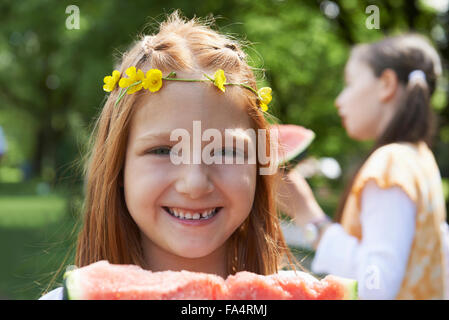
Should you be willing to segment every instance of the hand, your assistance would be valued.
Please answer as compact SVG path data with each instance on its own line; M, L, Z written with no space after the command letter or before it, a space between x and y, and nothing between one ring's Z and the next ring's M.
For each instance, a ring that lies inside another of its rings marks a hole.
M317 202L310 187L306 181L297 170L293 169L287 173L280 171L278 175L278 187L276 197L277 207L292 218L298 226L303 227L308 223L324 218L325 214Z

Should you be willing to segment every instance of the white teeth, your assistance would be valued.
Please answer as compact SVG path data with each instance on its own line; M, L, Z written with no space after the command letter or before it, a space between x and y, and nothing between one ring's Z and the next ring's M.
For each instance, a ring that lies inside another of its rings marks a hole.
M192 218L196 220L200 218L200 214L199 213L195 213Z
M214 212L216 212L217 208L213 209L207 210L201 213L199 212L193 214L189 212L184 212L179 209L175 208L168 208L169 212L173 214L173 215L182 219L193 219L197 220L201 218L207 218L211 217Z

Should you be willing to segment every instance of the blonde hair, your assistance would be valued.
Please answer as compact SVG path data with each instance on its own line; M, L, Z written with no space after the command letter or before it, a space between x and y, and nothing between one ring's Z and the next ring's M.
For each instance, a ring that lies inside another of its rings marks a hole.
M133 106L143 90L131 95L127 95L114 107L118 92L116 88L109 96L96 123L92 137L89 160L85 169L86 183L86 194L84 206L84 222L78 239L75 262L79 267L104 259L117 264L135 264L144 267L143 255L138 228L126 208L123 191L120 187L130 125L134 110ZM123 74L126 69L131 66L142 69L149 68L158 68L163 72L223 69L230 82L244 82L257 90L255 75L247 62L245 54L237 42L213 30L207 25L200 23L198 19L185 20L176 10L160 26L158 33L150 36L143 36L125 53L117 69ZM256 190L253 208L249 216L228 240L227 266L228 274L244 270L262 274L270 274L278 271L283 257L287 257L291 264L294 259L283 238L275 205L274 197L276 176L257 175ZM248 90L239 89L246 100L247 111L255 129L268 129L268 124L263 113L258 108L255 95Z

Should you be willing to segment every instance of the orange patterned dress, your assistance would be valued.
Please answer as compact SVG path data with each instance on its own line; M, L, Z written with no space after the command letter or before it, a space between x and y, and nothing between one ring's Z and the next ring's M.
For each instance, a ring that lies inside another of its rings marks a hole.
M343 211L341 224L347 233L361 240L363 236L360 220L361 204L361 193L368 180L373 179L380 188L400 187L416 205L416 219L415 234L405 274L397 299L442 299L447 298L448 263L445 259L445 249L442 230L446 220L446 211L440 173L433 154L424 142L415 144L407 143L393 143L377 149L366 161L357 175Z

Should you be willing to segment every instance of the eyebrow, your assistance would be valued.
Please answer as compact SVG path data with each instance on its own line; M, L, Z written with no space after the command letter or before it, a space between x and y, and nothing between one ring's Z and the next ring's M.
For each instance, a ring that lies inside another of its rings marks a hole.
M156 133L152 132L148 132L140 136L135 140L138 141L146 141L151 140L168 139L169 141L170 137L170 132L160 132Z
M137 143L138 142L143 141L166 140L170 140L171 132L147 132L136 138ZM243 131L246 129L242 129L242 132L238 131L228 132L229 135L238 140L242 140L242 139L248 142L252 139L251 138L250 136ZM225 131L220 131L221 134L224 140L225 136ZM202 135L205 132L203 131Z

